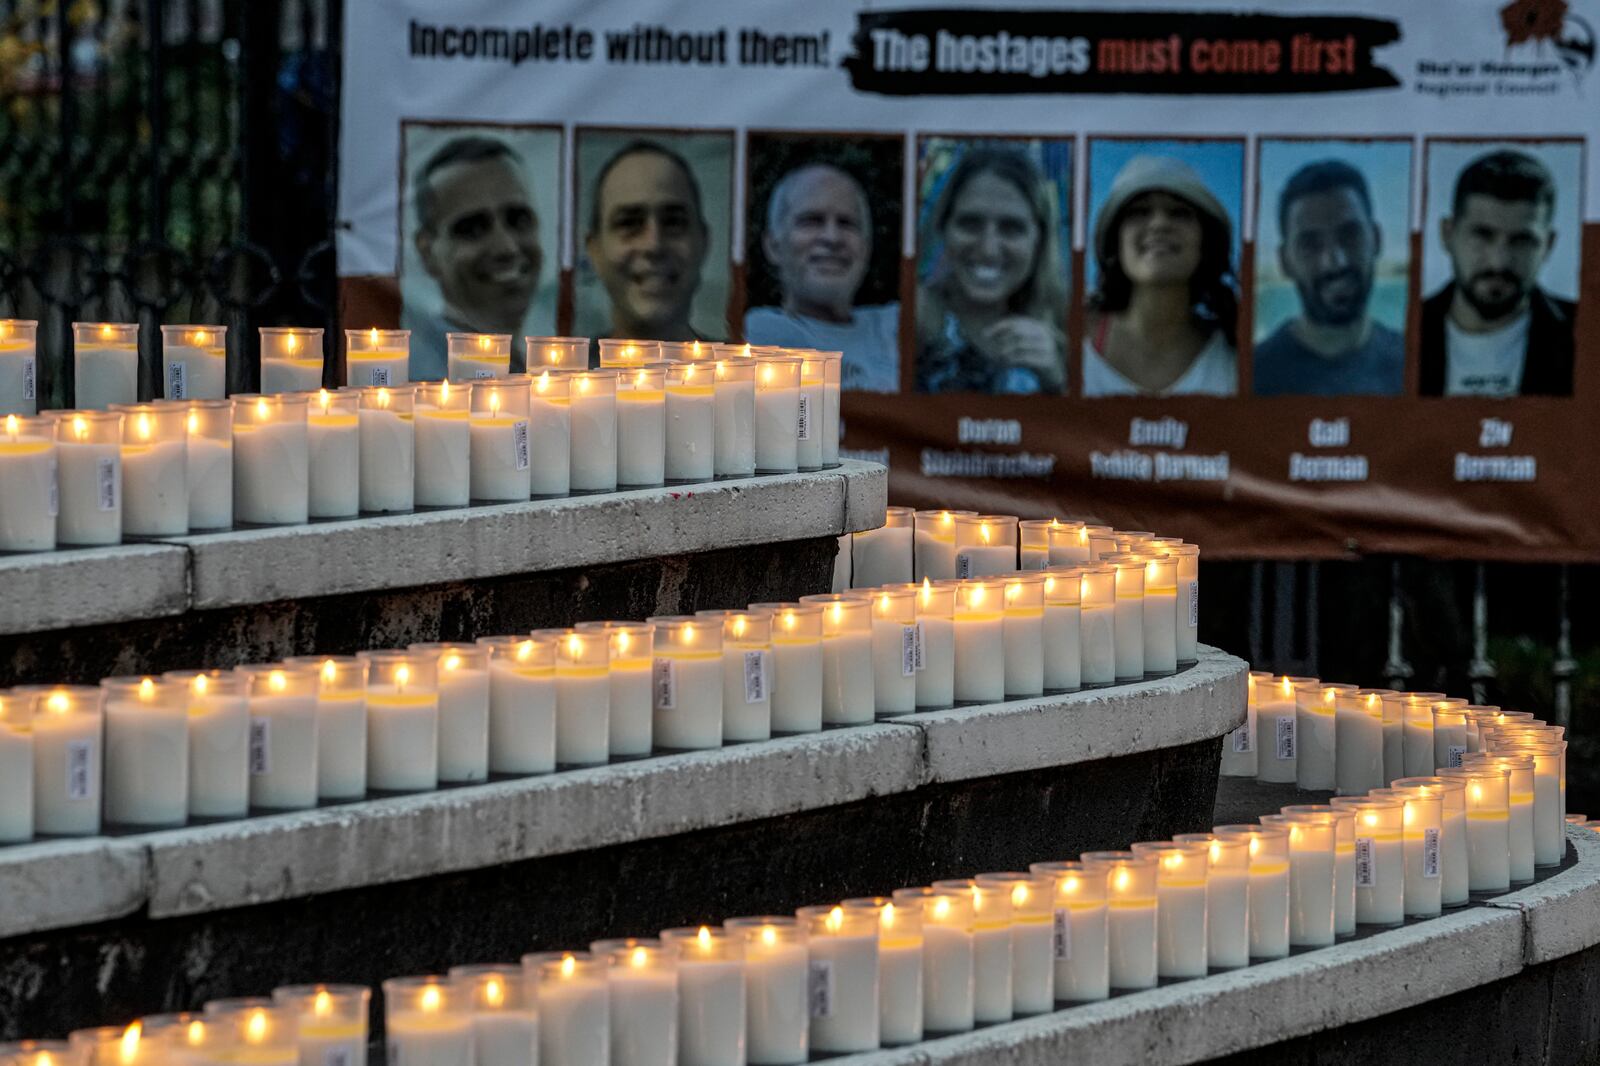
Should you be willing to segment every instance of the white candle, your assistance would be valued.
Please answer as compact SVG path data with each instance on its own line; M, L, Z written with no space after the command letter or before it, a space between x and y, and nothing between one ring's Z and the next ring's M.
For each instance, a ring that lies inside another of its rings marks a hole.
M749 477L756 470L755 429L755 366L753 361L737 359L716 361L714 371L714 467L716 477Z
M1017 519L1013 516L991 515L957 515L954 520L955 554L955 578L970 578L1005 575L1017 571Z
M1184 665L1197 662L1197 644L1200 595L1199 590L1199 547L1191 544L1168 545L1167 552L1177 561L1176 632L1177 664Z
M1043 681L1046 691L1077 691L1082 685L1081 624L1081 573L1073 568L1046 567L1044 574L1044 603L1042 623L1043 655Z
M1009 907L1012 1007L1013 1015L1046 1014L1054 1009L1054 981L1053 916L1054 878L1047 874L997 873L980 875L975 879L980 888L995 888L1005 893Z
M1146 674L1162 676L1176 672L1178 663L1177 644L1177 560L1167 556L1147 557L1144 580L1143 623L1144 669Z
M462 507L470 502L470 389L445 382L428 382L417 386L414 424L415 444L414 504L418 507Z
M122 416L119 412L95 412L79 411L56 415L56 446L58 493L57 542L67 545L106 545L120 543L123 495L120 439Z
M234 517L237 522L265 524L304 524L308 518L309 490L309 460L306 397L289 395L235 397L234 411Z
M1395 780L1393 788L1416 790L1440 798L1442 810L1440 842L1440 901L1445 908L1465 905L1470 899L1470 879L1468 857L1468 835L1466 811L1466 779L1456 776L1445 777L1430 776ZM1353 814L1351 820L1353 835L1354 819Z
M9 414L0 421L0 532L0 551L35 551L50 550L55 547L58 504L56 427L52 419Z
M661 341L652 339L603 338L598 341L599 352L598 359L601 368L631 369L642 365L660 363L663 358L663 345Z
M192 531L228 529L233 523L233 420L231 399L188 401L187 427L186 476L188 495L188 528Z
M1045 689L1044 676L1043 621L1044 609L1044 576L1036 573L1014 575L1004 581L1004 613L1002 623L1004 651L1004 685L1006 698L1024 698L1041 695Z
M1051 944L1054 970L1053 977L1054 997L1058 1002L1079 1002L1099 1000L1109 997L1109 972L1106 876L1103 868L1090 868L1079 862L1046 862L1031 864L1031 872L1054 880Z
M465 994L452 987L448 977L391 978L383 982L385 1006L385 1035L389 1066L474 1066L472 1015L467 1008Z
M802 597L800 602L823 607L823 723L838 725L863 724L873 721L875 704L871 626L871 601L862 594L829 594Z
M618 374L616 397L617 485L632 487L661 485L665 477L665 368L661 366L640 366L626 369Z
M21 843L31 839L34 831L33 806L34 745L31 724L38 698L35 694L0 692L0 843Z
M666 371L664 475L667 481L678 482L710 481L715 475L715 388L712 368L692 363L670 365Z
M319 680L317 703L317 792L321 799L356 799L365 795L367 780L367 717L365 693L367 662L356 656L300 656L289 658L286 662L317 668Z
M798 463L799 390L801 361L798 357L770 356L757 359L754 426L756 471L766 473L794 473Z
M38 701L32 723L34 761L33 768L34 832L38 835L85 836L97 834L101 826L102 766L102 693L100 689L80 686L19 686L12 695L33 695Z
M74 328L74 406L79 410L107 410L114 404L132 404L138 401L138 325L125 323L75 323Z
M129 536L158 536L181 535L187 532L189 511L186 460L187 412L185 405L166 402L123 407L122 475L123 479L123 534Z
M294 1016L300 1066L359 1066L364 1060L368 1035L368 1015L371 993L367 987L352 985L319 985L280 986L272 991L273 1003L289 1010Z
M729 930L705 927L663 930L662 942L676 951L679 999L677 1059L679 1066L742 1066L746 1061L746 998L743 938Z
M409 651L437 656L437 682L439 697L439 781L449 783L469 783L487 780L489 764L490 682L488 664L489 650L475 643L413 643Z
M415 386L402 385L397 387L373 387L360 390L359 428L360 434L360 507L364 512L400 512L413 510L415 479Z
M881 588L871 593L873 681L875 711L878 716L909 714L916 710L917 649L916 596L913 585L893 589Z
M532 377L530 404L530 490L534 497L566 496L569 492L571 483L571 417L570 378L542 370Z
M1158 980L1157 940L1158 932L1156 888L1157 868L1155 861L1124 852L1086 852L1081 859L1091 868L1102 872L1107 876L1109 980L1111 987L1121 989L1154 988Z
M822 468L824 428L822 424L825 389L825 360L820 353L808 354L802 357L797 400L797 468L802 471L814 471Z
M616 490L618 473L618 431L617 372L610 370L574 373L571 377L570 420L570 492L607 492Z
M350 388L399 387L409 384L410 330L372 328L367 330L346 330L345 373L345 385Z
M317 696L319 685L319 668L308 664L278 664L240 666L238 670L253 677L247 704L250 716L249 757L251 807L272 809L296 809L314 807L317 801Z
M991 885L981 886L969 880L934 881L934 889L969 893L973 904L972 945L973 961L973 1009L975 1022L987 1024L1008 1021L1013 1017L1011 919L1010 888Z
M1245 826L1218 826L1214 832L1221 837L1241 837L1246 840L1249 853L1249 900L1250 954L1253 959L1273 959L1287 956L1290 948L1290 904L1291 892L1289 835L1286 829L1274 826Z
M844 900L843 907L872 915L878 926L879 994L879 1040L882 1047L893 1047L919 1043L923 1037L923 943L920 905L900 907L884 896Z
M672 1066L676 1063L678 999L675 949L664 948L659 941L600 941L591 946L592 953L609 959L610 1035L611 1063L615 1066Z
M1296 758L1298 749L1297 726L1297 709L1294 687L1297 683L1313 683L1316 679L1281 676L1256 686L1257 760L1257 779L1263 782L1294 783L1297 776Z
M1330 812L1269 815L1261 817L1263 824L1288 830L1290 883L1289 940L1292 946L1320 947L1333 944L1336 938L1335 897L1337 883L1336 860L1336 821Z
M1082 521L1066 521L1052 520L1047 532L1047 567L1070 567L1090 562L1088 531Z
M1403 803L1402 820L1403 893L1405 914L1409 917L1433 917L1442 913L1442 799L1427 788L1397 788L1372 790L1374 795L1396 797Z
M1134 854L1155 859L1157 866L1156 892L1157 910L1157 970L1160 977L1185 978L1205 976L1207 969L1208 950L1207 933L1207 879L1208 845L1204 843L1161 842L1132 844Z
M1509 783L1507 771L1492 765L1479 764L1468 768L1442 771L1440 775L1465 779L1466 829L1470 891L1499 894L1510 890Z
M308 406L306 433L308 453L308 517L319 518L353 517L361 510L361 430L358 412L359 396L356 392L336 393L320 390Z
M1469 767L1483 765L1506 771L1508 788L1509 876L1512 883L1527 883L1535 877L1534 836L1534 759L1523 754L1483 755L1464 764Z
M447 377L450 382L465 383L477 380L509 376L511 372L511 335L449 331L446 335Z
M874 588L879 586L911 583L913 572L913 509L906 507L888 507L885 525L879 528L855 533L852 537L852 583L859 588Z
M601 635L565 630L543 630L534 632L534 637L547 637L556 639L556 760L558 765L579 766L598 765L607 762L609 751L610 680L608 641Z
M9 414L32 416L38 412L37 320L0 319L0 415Z
M1354 694L1356 686L1325 684L1315 680L1294 685L1296 709L1296 786L1303 790L1332 790L1336 780L1336 738L1341 727L1336 717L1338 696ZM1351 705L1343 728L1351 738L1351 742L1364 750L1365 745L1359 740L1361 723L1351 723L1353 716L1365 717L1358 706L1348 700ZM1351 752L1346 752L1347 762L1351 761Z
M1206 930L1208 969L1231 969L1248 965L1250 956L1249 925L1249 840L1210 833L1176 834L1173 842L1183 844L1205 844L1207 857Z
M186 696L181 686L149 677L109 678L101 682L107 693L104 710L105 779L105 820L112 825L143 827L181 825L187 820L189 747Z
M823 433L821 462L825 469L840 466L839 448L841 435L841 396L842 352L822 352L825 363L825 371L821 427Z
M1114 684L1116 679L1115 614L1116 601L1115 596L1116 569L1110 566L1097 564L1082 568L1080 598L1081 678L1083 687L1090 688Z
M538 1046L538 1016L531 987L517 966L483 965L451 967L449 976L456 986L465 988L471 996L474 1066L536 1066Z
M1376 692L1383 701L1383 781L1387 783L1406 776L1404 757L1404 727L1405 705L1400 693L1387 689L1370 689L1369 692Z
M1473 747L1468 743L1466 719L1460 708L1466 705L1464 700L1454 699L1437 702L1434 707L1434 730L1435 752L1434 759L1436 768L1455 768L1460 766L1462 757Z
M1401 693L1404 706L1403 739L1403 758L1406 777L1429 776L1435 773L1432 700L1445 698L1441 693Z
M609 675L608 750L611 758L649 755L654 742L652 696L653 644L654 627L651 623L582 622L575 627L576 631L609 642Z
M469 437L470 494L472 499L496 502L525 501L531 496L530 386L526 379L480 381L472 385Z
M658 747L676 750L696 750L720 747L723 741L723 673L722 630L718 620L686 616L656 616L647 620L655 626L652 673L652 718L654 741Z
M702 611L696 614L722 629L722 736L728 742L768 740L772 734L771 715L772 657L772 617L765 611L738 612Z
M1041 570L1050 565L1049 552L1049 537L1051 528L1060 526L1059 519L1051 518L1018 521L1020 569L1026 571Z
M937 586L925 578L922 584L914 587L916 592L916 623L918 631L918 649L916 683L916 706L920 709L953 707L955 697L954 616L957 582L942 582Z
M955 524L957 516L972 515L970 511L942 511L914 511L913 560L913 579L919 582L926 580L948 580L956 578Z
M824 658L822 608L815 605L796 603L760 603L751 605L751 610L765 610L773 615L772 684L771 720L774 733L802 733L819 731L822 725Z
M425 791L438 787L439 698L436 687L437 656L394 650L362 652L359 657L368 663L366 698L367 720L367 784L370 789L384 791Z
M1331 804L1355 812L1356 921L1360 924L1395 925L1404 921L1404 859L1402 835L1403 804L1399 799L1388 797L1336 797Z
M785 1066L807 1062L809 1045L808 960L805 932L794 918L773 916L728 919L724 927L743 941L747 1022L747 1058L751 1066Z
M211 325L162 325L162 395L168 400L216 400L226 397L226 339L227 327Z
M964 581L957 587L954 621L954 694L957 701L992 703L1003 700L1005 693L1005 658L1003 634L1004 582L997 580L976 579Z
M247 700L252 677L229 671L174 671L163 676L168 681L182 688L187 714L188 783L187 809L189 817L230 818L246 815L249 804L249 759L250 719Z
M921 908L923 933L923 1027L926 1035L969 1031L975 1026L975 966L973 932L973 905L971 891L931 888L896 889L892 900L899 909Z
M313 392L323 387L323 330L319 328L293 327L260 327L259 332L260 356L260 393L268 395L301 392Z
M530 372L537 372L538 368L585 369L590 365L591 339L584 337L525 336L525 363Z
M524 972L528 973L531 962L536 981L539 1022L538 1063L542 1066L592 1066L611 1062L610 996L606 975L606 962L585 954L568 954L554 957L542 956L523 958Z
M1116 600L1114 614L1116 680L1122 682L1142 679L1145 672L1144 631L1144 555L1128 553L1116 553L1101 559L1116 567Z
M810 1045L813 1051L846 1053L873 1050L879 1047L878 921L875 914L846 910L839 906L802 907L796 914L808 933L808 997L810 1008Z
M518 774L550 773L555 767L556 703L554 658L555 640L548 638L500 636L479 638L477 642L490 650L489 769L495 773Z
M1252 671L1247 674L1247 694L1245 722L1224 737L1219 775L1227 777L1256 777L1258 770L1256 743L1258 726L1258 685L1265 687L1271 685L1271 675L1263 671Z

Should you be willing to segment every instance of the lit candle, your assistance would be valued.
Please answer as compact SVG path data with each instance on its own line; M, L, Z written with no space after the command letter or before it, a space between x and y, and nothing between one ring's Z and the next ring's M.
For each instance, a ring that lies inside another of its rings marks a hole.
M1256 686L1257 762L1258 781L1274 783L1295 783L1297 774L1297 705L1295 695L1295 684L1315 683L1316 679L1281 676Z
M1534 826L1533 841L1536 867L1559 865L1565 853L1565 840L1562 816L1566 812L1561 793L1563 746L1560 741L1541 739L1537 737L1500 737L1497 730L1491 750L1496 754L1512 754L1530 756L1534 758Z
M643 365L660 363L663 357L661 342L647 339L623 339L603 338L598 341L599 353L599 364L601 368L630 369Z
M58 504L56 422L52 418L7 414L0 421L0 551L42 551L56 548Z
M1047 1013L1054 1009L1053 904L1056 880L1049 874L1005 872L978 875L975 881L980 891L996 890L1005 894L1009 915L1012 1009L1014 1016ZM982 920L981 904L978 918Z
M1160 977L1185 978L1206 976L1208 954L1207 929L1207 871L1209 846L1205 842L1136 842L1130 847L1134 854L1154 859L1157 867L1156 886L1157 914L1157 972Z
M1076 861L1033 863L1029 872L1053 879L1052 925L1053 989L1057 1002L1083 1002L1107 999L1110 991L1109 976L1107 903L1106 895L1107 876L1103 867L1092 868Z
M774 355L757 359L754 426L756 471L760 473L794 473L798 463L798 437L801 361L798 357Z
M162 395L169 400L217 400L226 397L226 326L206 325L162 325Z
M1045 576L1040 573L1016 573L1004 579L1004 613L1002 624L1004 651L1004 686L1006 698L1026 698L1041 695L1045 689L1043 624Z
M1365 797L1335 797L1331 802L1333 806L1353 811L1355 815L1356 919L1358 924L1399 925L1404 918L1403 802L1397 797L1369 796Z
M1439 798L1441 805L1440 859L1440 893L1442 906L1447 908L1465 905L1470 899L1470 876L1468 854L1468 827L1466 813L1466 779L1458 777L1429 776L1397 779L1392 785L1393 789L1413 791Z
M488 775L490 682L488 666L489 649L473 643L441 642L412 644L409 648L413 653L437 656L437 681L439 697L439 781L447 783L468 783L486 780Z
M260 392L267 395L287 393L312 392L324 385L323 329L319 328L291 327L261 327L259 331L260 351Z
M470 494L472 499L494 502L525 501L531 497L531 473L530 423L531 385L526 377L502 380L493 379L472 383L471 390L469 429Z
M742 942L744 956L747 1056L750 1066L791 1066L807 1061L809 1044L808 956L805 931L795 918L783 916L756 916L728 919L723 926Z
M187 723L188 781L187 809L189 817L230 818L246 815L249 804L249 756L250 722L248 698L252 677L229 671L175 671L162 675L166 681L181 688Z
M366 661L356 656L296 656L285 660L290 664L314 667L318 674L317 719L318 754L317 759L318 794L321 799L353 799L362 797L366 792L367 760Z
M875 713L879 717L908 714L916 710L917 647L916 602L915 586L901 585L893 588L880 588L871 592L871 632Z
M473 1066L536 1066L538 1044L538 1017L535 1005L535 991L519 966L498 964L454 966L447 973L452 985L466 1000L465 1009L470 1013L473 1036Z
M17 686L11 696L31 696L37 700L32 721L33 745L33 786L34 830L37 835L88 836L99 832L101 823L102 769L102 689L86 686Z
M768 611L773 618L772 694L771 707L772 730L779 734L819 732L822 724L824 657L822 607L810 604L773 602L752 604L750 609Z
M388 1061L392 1066L474 1066L473 1041L473 1018L467 990L454 986L449 978L441 975L389 978L382 983L385 1011L385 1033Z
M187 405L162 401L149 404L115 405L124 415L121 452L123 487L122 527L124 536L164 536L186 534L189 514L186 462Z
M1144 565L1143 634L1144 669L1146 675L1165 676L1176 672L1178 663L1177 646L1177 560L1168 556L1147 557Z
M1288 835L1289 857L1289 943L1294 946L1320 947L1333 944L1336 938L1335 899L1337 885L1336 856L1337 822L1331 813L1296 812L1261 816L1261 824L1285 829Z
M1022 520L1018 522L1020 570L1031 571L1043 569L1050 564L1049 555L1049 540L1051 528L1063 528L1059 518Z
M1232 969L1248 965L1250 954L1249 925L1249 887L1250 855L1248 839L1204 833L1174 835L1173 842L1203 844L1206 849L1207 868L1206 931L1208 969Z
M813 1051L843 1053L873 1050L879 1047L879 995L878 918L872 912L827 905L802 907L795 913L807 933L808 963L808 996L810 1011L810 1045Z
M1156 987L1158 979L1157 863L1154 859L1136 855L1129 851L1093 851L1082 854L1081 861L1092 871L1103 874L1107 879L1107 934L1109 965L1109 983L1112 988L1130 990Z
M1104 687L1115 683L1117 655L1115 632L1116 598L1116 569L1112 565L1095 563L1080 568L1080 623L1082 688Z
M922 979L923 995L923 1026L925 1035L969 1031L975 1026L975 994L974 917L972 894L966 890L929 887L896 889L891 900L900 911L920 909L923 933Z
M237 522L261 524L304 524L308 519L310 469L307 426L308 399L305 395L236 396L234 406L234 517Z
M74 323L74 407L81 411L106 410L113 404L132 404L138 402L138 344L139 326L135 323Z
M1250 954L1253 959L1274 959L1289 955L1290 907L1291 892L1289 835L1286 829L1274 826L1229 825L1214 827L1213 832L1216 837L1244 839L1249 853L1249 902Z
M955 700L960 701L990 703L1003 701L1005 695L1004 606L1004 581L989 579L963 580L956 590L954 628Z
M1407 917L1433 917L1442 913L1442 800L1431 788L1397 787L1371 790L1371 796L1397 798L1402 801L1402 847L1404 867L1404 910ZM1471 838L1471 824L1469 819L1469 843Z
M320 685L320 668L312 663L243 665L236 671L251 677L248 705L250 717L249 749L250 805L255 808L296 809L315 807L317 800L317 697Z
M205 1006L206 1035L198 1056L206 1055L206 1043L217 1050L211 1053L219 1063L243 1066L299 1066L300 1061L296 1033L298 1018L294 1008L275 1004L267 998L251 997L238 999L209 1001ZM446 1060L435 1060L443 1065Z
M478 380L510 376L512 372L511 361L511 336L506 334L447 332L447 380L456 383L468 383Z
M345 373L344 385L353 388L406 386L409 382L410 330L369 328L365 330L353 329L346 330Z
M610 703L609 707L608 750L611 758L649 755L653 745L653 711L652 694L654 627L651 623L581 622L574 628L581 633L592 633L609 642Z
M105 818L109 824L123 826L159 826L182 825L186 821L188 798L188 760L187 704L182 686L148 677L116 677L101 680L107 695L104 704L104 762Z
M37 320L0 319L0 415L11 414L22 416L33 416L38 412Z
M1257 736L1258 692L1271 685L1271 675L1263 671L1250 671L1247 676L1246 722L1224 737L1220 768L1220 775L1226 777L1256 777L1258 768L1257 753L1255 742Z
M806 352L801 358L797 404L797 468L801 471L821 470L823 463L822 455L824 432L822 424L825 392L826 360L821 353Z
M415 503L415 414L416 387L408 384L397 386L375 386L359 390L360 509L364 512L403 512L413 510Z
M33 835L34 746L32 728L34 710L39 698L35 693L0 691L0 844L27 842Z
M743 937L727 929L704 926L663 930L660 941L676 953L679 999L677 1063L681 1066L742 1066L746 1061L746 997Z
M529 372L536 372L536 368L543 367L566 369L587 369L590 365L591 340L586 337L554 337L526 336L524 340L525 346L525 362Z
M594 956L607 959L610 1006L610 1045L612 1066L672 1066L676 1062L678 1001L676 950L666 948L659 940L629 938L597 941L589 949Z
M534 631L534 637L550 637L556 639L556 759L558 766L588 766L606 763L609 754L610 708L609 641L602 635L556 629Z
M570 376L570 491L574 493L614 491L617 487L618 467L618 373L613 370L576 372Z
M1360 795L1385 785L1384 732L1385 702L1381 691L1342 686L1335 691L1336 732L1335 784L1340 795ZM1306 759L1309 749L1303 735L1300 739L1300 759Z
M663 483L665 476L665 366L656 365L630 367L617 374L616 415L617 485L626 487L657 486Z
M866 897L844 900L844 909L872 914L878 925L879 990L879 1042L885 1048L919 1043L923 1037L923 956L921 906L900 907L887 897Z
M362 1066L366 1057L368 1033L368 1015L371 993L367 986L315 984L280 987L272 991L273 1002L289 1011L295 1018L295 1037L299 1054L299 1066Z
M770 739L771 734L772 616L764 611L698 611L696 615L722 627L722 734L724 742L744 742Z
M483 636L476 641L489 650L490 700L489 733L489 767L492 772L511 774L541 774L555 770L556 702L555 675L555 639L547 635L537 638L530 636Z
M721 359L714 364L714 464L716 477L751 477L756 469L755 430L755 365L748 361Z
M1532 756L1517 754L1491 754L1468 756L1463 767L1488 766L1507 773L1509 829L1509 876L1513 884L1531 882L1535 875L1534 847L1534 760Z
M136 1021L125 1027L107 1026L77 1030L70 1033L68 1043L69 1051L60 1061L79 1066L154 1066L159 1060L159 1049L154 1046L155 1041L146 1041L143 1037L141 1022Z
M955 573L948 576L965 579L1009 574L1017 570L1017 517L1001 515L958 515L954 519Z
M415 459L414 502L416 507L463 507L470 502L470 387L442 382L424 382L416 387L414 414Z
M530 487L534 497L567 496L571 489L572 463L571 451L572 427L571 378L565 375L542 369L531 377L530 418L531 452Z
M188 501L188 530L193 531L225 530L233 524L233 401L229 399L196 399L187 401L186 477Z
M197 1066L215 1058L220 1062L223 1050L238 1046L226 1023L197 1012L177 1012L144 1016L138 1020L142 1030L140 1043L160 1060L173 1066Z
M823 468L837 468L840 463L842 354L841 352L821 352L824 363L824 383L821 428L822 433L821 458Z
M1403 758L1406 777L1432 776L1436 770L1433 731L1433 701L1445 698L1442 693L1408 693L1400 693L1404 705L1403 736Z
M647 620L655 625L652 674L653 735L657 747L675 750L696 750L720 747L723 741L723 673L722 628L717 620L686 616L656 616Z
M665 445L664 476L667 481L677 483L711 481L715 475L715 392L713 368L691 362L667 366L665 373Z
M361 400L359 390L352 389L337 391L322 389L308 396L306 434L308 453L308 516L312 518L354 517L361 509L362 438L359 411Z
M946 708L954 705L954 611L958 582L950 581L935 584L925 578L921 584L908 586L915 594L917 635L916 692L916 708L921 709Z
M1434 760L1436 768L1453 768L1461 766L1461 757L1471 749L1467 735L1467 723L1463 709L1467 703L1465 699L1454 698L1434 701Z
M885 524L880 528L854 533L851 538L852 584L859 588L874 588L885 585L906 584L912 582L913 566L913 549L912 545L914 513L910 507L887 507Z
M1377 692L1383 701L1383 781L1392 782L1406 775L1404 757L1404 735L1405 703L1399 692L1389 689L1368 689L1367 692Z
M120 543L123 499L121 445L123 415L119 412L74 411L55 414L58 503L55 538L63 545L108 545Z
M522 958L524 973L536 981L539 1022L539 1066L593 1066L611 1062L610 1013L606 961L585 953L543 953Z
M1047 567L1071 566L1089 562L1089 541L1085 524L1081 521L1064 521L1053 519L1046 530Z
M874 718L875 699L871 631L871 602L867 595L849 593L802 596L800 602L821 607L823 630L823 691L822 720L824 724L845 725L871 723Z
M1043 682L1046 690L1072 692L1082 687L1081 620L1081 571L1078 567L1050 565L1043 572Z
M0 1046L0 1054L8 1055L7 1066L65 1066L74 1062L73 1052L67 1040L25 1040Z
M1122 682L1141 680L1145 673L1144 630L1144 555L1129 553L1113 553L1102 557L1102 562L1112 565L1116 571L1116 597L1114 613L1116 680Z
M1199 610L1199 546L1181 543L1167 546L1167 553L1177 561L1176 626L1176 649L1178 666L1188 665L1197 661L1197 645Z
M1509 776L1507 771L1496 766L1479 764L1471 767L1441 769L1439 777L1458 778L1466 782L1465 794L1469 887L1472 892L1503 894L1510 889Z
M381 791L426 791L438 787L439 698L437 688L437 657L398 650L378 650L362 652L358 657L367 663L366 699L368 738L368 788Z
M973 902L974 1016L977 1023L1007 1022L1013 1017L1011 911L1010 886L980 885L969 879L935 881L933 887L937 889L969 892Z
M1117 540L1111 527L1106 525L1085 524L1085 533L1088 539L1089 549L1089 561L1096 562L1103 560L1104 556L1118 552Z
M918 511L913 513L913 580L948 580L957 578L955 538L956 517L973 515L974 511L935 511Z
M1327 819L1333 828L1333 929L1336 937L1348 936L1356 933L1355 900L1355 836L1356 812L1347 809L1324 804L1282 806L1279 813L1290 817L1313 816Z

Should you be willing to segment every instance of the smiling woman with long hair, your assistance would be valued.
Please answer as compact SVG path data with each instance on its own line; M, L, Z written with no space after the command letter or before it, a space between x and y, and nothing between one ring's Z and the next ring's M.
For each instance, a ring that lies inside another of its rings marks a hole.
M1231 223L1221 204L1191 167L1173 157L1135 156L1121 168L1096 221L1093 243L1100 280L1091 298L1083 351L1083 395L1088 396L1139 395L1234 395L1237 391L1236 329L1238 312L1237 281L1231 254Z
M1065 390L1065 341L1063 327L1066 292L1056 234L1059 225L1044 176L1025 152L1012 146L968 148L950 173L922 241L940 243L938 264L919 290L916 309L918 349L916 369L918 389L925 392L1059 393Z

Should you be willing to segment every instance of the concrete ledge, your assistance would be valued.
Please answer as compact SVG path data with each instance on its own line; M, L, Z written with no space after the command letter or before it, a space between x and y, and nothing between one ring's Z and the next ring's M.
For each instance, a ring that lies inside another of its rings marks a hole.
M1524 962L1534 965L1569 955L1600 943L1600 863L1600 835L1586 828L1567 827L1567 840L1577 853L1577 864L1547 879L1495 899L1488 905L1522 912L1527 932L1524 948Z
M0 635L36 632L112 621L170 616L182 613L189 605L187 568L188 554L182 547L164 544L135 544L114 547L58 550L54 552L0 556Z
M148 883L147 850L141 840L90 838L17 845L0 852L0 938L46 929L93 923L132 914L146 904Z

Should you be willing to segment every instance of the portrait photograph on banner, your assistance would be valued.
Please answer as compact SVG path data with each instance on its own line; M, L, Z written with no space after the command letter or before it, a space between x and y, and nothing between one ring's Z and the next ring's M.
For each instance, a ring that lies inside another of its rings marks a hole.
M751 132L747 136L744 339L751 344L810 348L842 352L841 384L844 390L889 393L900 391L900 291L905 137L900 135Z
M1252 386L1255 396L1400 395L1405 391L1410 258L1413 144L1410 139L1262 139L1258 143L1254 248Z
M1421 314L1420 391L1423 396L1571 396L1573 388L1577 295L1580 289L1583 149L1581 140L1440 140L1427 141L1423 225L1423 300Z
M1071 139L929 136L919 139L915 331L913 343L916 391L1004 394L1062 394L1068 391L1067 327L1071 266L1073 146Z
M1238 392L1239 264L1244 173L1243 139L1193 140L1096 137L1090 139L1082 395L1087 396L1232 396Z
M725 340L730 334L728 322L734 189L734 140L731 132L578 127L576 134L574 316L572 332L579 336L671 340Z

